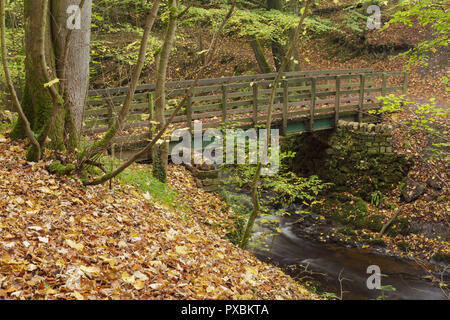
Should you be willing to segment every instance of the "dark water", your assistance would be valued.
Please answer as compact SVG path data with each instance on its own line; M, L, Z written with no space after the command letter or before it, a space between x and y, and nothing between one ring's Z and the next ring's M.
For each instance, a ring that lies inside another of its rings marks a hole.
M374 253L370 249L350 248L332 244L326 244L302 238L296 231L298 227L294 223L299 217L295 215L280 217L272 215L259 217L254 227L252 243L249 249L261 260L267 260L281 266L295 265L299 268L289 268L288 273L295 278L311 276L302 266L308 265L307 270L313 272L312 278L320 283L321 289L335 294L339 297L341 293L339 275L347 280L343 280L343 299L375 299L381 295L381 291L376 289L369 290L366 283L368 277L372 274L367 274L367 267L371 265L379 266L382 274L387 276L381 278L381 286L392 285L397 291L385 291L386 299L413 299L428 300L447 299L441 289L422 277L427 275L426 271L414 261L405 260ZM275 221L275 223L261 223L262 219ZM275 236L273 231L278 227L281 232Z

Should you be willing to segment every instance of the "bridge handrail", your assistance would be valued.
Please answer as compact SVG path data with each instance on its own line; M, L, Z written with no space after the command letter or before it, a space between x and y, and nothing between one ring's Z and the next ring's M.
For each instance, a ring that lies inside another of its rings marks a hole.
M319 75L313 76L315 71L286 73L276 91L273 120L279 122L283 133L286 134L288 121L305 121L305 130L317 130L316 121L328 120L331 127L336 126L341 116L360 122L367 118L366 111L381 104L375 99L379 95L383 96L395 91L401 91L406 95L408 80L408 72L375 72L371 69L359 69L357 70L332 70L320 71ZM198 92L189 98L185 108L176 115L173 122L178 126L187 126L192 131L193 120L207 120L203 128L213 128L233 121L245 125L250 122L256 125L265 120L269 97L271 81L266 79L275 74L261 74L257 75L211 79L204 79L204 85L198 87ZM93 107L86 110L85 131L93 134L105 132L120 110L124 95L98 97L87 102ZM152 131L152 116L154 112L154 91L149 90L136 93L125 127L132 129L141 128L148 131L137 136L146 140ZM176 85L191 83L190 81L171 82L173 89L167 90L167 96L176 99L185 94L187 87L176 88ZM119 141L133 138L130 136L118 137ZM172 110L164 110L164 116L170 115ZM390 82L389 77L401 77ZM242 82L230 82L235 78ZM152 88L147 85L140 88ZM219 83L211 84L220 79Z
M268 73L264 74L259 74L239 76L224 77L220 78L201 79L198 84L199 86L206 85L221 84L242 81L251 81L263 79L273 79L278 74L274 73ZM283 73L283 77L288 78L301 76L318 75L322 74L326 75L339 74L346 74L350 75L352 74L371 73L375 72L373 68L364 68L360 69L353 69L331 70L313 70L307 71L287 72ZM88 92L88 97L99 96L104 96L115 95L128 92L129 88L127 87L118 87L120 88L100 89L95 89ZM182 81L172 81L166 83L166 88L179 88L191 86L194 80L184 80ZM149 84L141 85L137 87L136 92L143 92L147 91L152 92L155 88L155 83L151 83Z

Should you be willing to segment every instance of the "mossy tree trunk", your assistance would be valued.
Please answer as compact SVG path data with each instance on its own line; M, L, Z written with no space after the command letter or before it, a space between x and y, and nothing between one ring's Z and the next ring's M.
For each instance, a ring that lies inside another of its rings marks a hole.
M276 38L271 41L271 45L274 62L276 70L278 71L286 54L286 49L281 43L281 39ZM276 10L281 11L283 6L283 1L281 0L267 0L267 5L269 10L273 9Z
M38 42L42 16L43 16L41 1L25 0L24 4L25 52L26 50L25 69L25 84L22 99L22 105L24 112L28 119L34 133L37 134L43 129L50 117L52 108L52 100L48 91L44 87L45 80L39 59L40 55L40 44ZM51 29L46 30L45 48L46 60L52 73L55 69L55 61L52 42ZM55 126L55 128L50 130L49 137L52 141L52 147L59 149L63 147L61 126ZM26 137L25 132L24 123L19 119L11 134L13 138L22 139ZM50 11L47 16L47 22L50 22ZM63 119L63 115L60 115L58 120Z
M166 120L164 114L166 104L165 93L165 88L169 58L171 50L173 46L177 27L177 0L169 0L169 5L170 15L163 45L159 54L158 63L156 74L155 95L155 120L157 123L157 131L160 131L165 126ZM166 174L168 159L168 143L161 141L155 145L152 152L153 156L153 176L162 182L166 182Z
M293 62L289 63L288 67L288 71L301 71L300 57L300 53L297 45L293 50L292 57L294 60ZM289 4L290 10L292 14L299 15L300 13L300 8L299 1L290 1ZM289 33L289 42L292 43L295 39L295 29L291 29Z
M88 89L89 77L90 44L91 24L92 0L86 0L81 5L81 0L52 0L52 34L54 43L56 62L56 67L58 78L62 79L62 88L59 93L64 97L65 121L65 144L69 150L73 151L78 143L78 139L81 134L84 111L84 106ZM66 10L69 6L76 4L82 6L80 14L80 29L67 29L66 24L68 17Z
M70 1L60 0L53 0L47 14L44 15L43 8L41 1L29 0L24 0L24 6L25 50L26 54L25 65L25 84L21 103L25 114L30 122L31 128L36 135L40 134L49 122L54 105L48 89L44 87L46 77L40 59L40 51L39 34L43 23L42 17L46 16L45 45L45 58L48 68L49 79L60 79L60 83L56 85L60 91L62 86L66 88L62 95L67 101L57 114L49 131L49 141L45 147L56 150L62 150L66 148L68 140L72 141L71 150L78 140L65 139L65 135L71 135L75 132L76 136L81 132L82 114L84 107L84 102L87 91L87 82L89 78L89 47L91 10L92 0L83 1L83 8L81 15L81 30L73 30L68 43L66 22L69 16L66 12ZM26 137L24 123L19 119L11 134L12 138L21 139ZM69 4L80 4L83 0L78 0ZM64 77L61 73L64 65L65 71ZM67 56L63 53L66 46ZM69 109L75 112L69 113Z
M264 54L264 52L262 46L260 42L255 36L251 37L249 41L252 49L256 58L259 70L262 73L272 73L273 71Z
M271 41L271 45L274 62L277 71L279 70L289 48L289 44L284 46L281 39L276 38ZM267 0L267 6L269 10L274 9L274 10L283 11L284 0ZM300 63L296 63L289 61L285 71L301 71ZM297 14L299 13L299 1L289 1L289 9L292 13ZM298 48L294 48L292 58L298 62L300 61L300 56L298 50ZM289 43L292 43L294 39L295 29L291 29L289 33Z

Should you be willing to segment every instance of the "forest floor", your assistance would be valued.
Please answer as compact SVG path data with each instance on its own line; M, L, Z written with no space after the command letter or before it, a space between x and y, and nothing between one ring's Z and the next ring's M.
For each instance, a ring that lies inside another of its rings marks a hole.
M318 296L308 291L276 267L261 262L248 252L238 248L225 238L230 222L230 212L217 197L196 188L193 178L183 167L170 166L169 185L179 190L184 205L168 206L157 202L147 193L143 193L130 185L114 183L112 191L105 185L94 187L84 187L79 180L69 177L52 175L47 170L48 162L30 163L25 160L25 144L11 142L4 131L0 137L0 299L318 299Z

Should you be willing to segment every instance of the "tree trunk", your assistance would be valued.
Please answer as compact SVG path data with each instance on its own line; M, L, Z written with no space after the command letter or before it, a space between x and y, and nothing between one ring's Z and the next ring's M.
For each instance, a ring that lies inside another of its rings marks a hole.
M54 86L65 88L61 95L65 98L64 108L60 109L49 132L50 143L46 146L52 149L61 150L66 148L67 144L64 138L65 133L77 137L81 132L84 105L89 77L89 49L92 0L83 1L83 9L81 15L81 30L73 30L68 38L67 21L69 17L67 10L69 5L80 4L82 1L53 0L47 14L45 37L45 59L48 66L49 78L53 79L60 78L60 83ZM52 112L53 106L51 95L44 85L46 83L40 59L39 33L41 28L43 15L41 2L33 0L24 0L25 40L25 50L26 54L25 67L25 84L22 99L23 110L29 121L33 131L38 134L43 130L48 122ZM20 119L11 133L13 138L24 138L24 124ZM71 149L75 149L76 140L70 139L72 143ZM69 38L69 44L65 44Z
M158 61L158 66L156 72L155 97L155 120L157 123L157 131L160 131L165 125L165 118L164 113L166 104L165 93L165 86L167 75L167 71L170 53L174 43L174 40L177 27L177 14L175 10L171 10L167 29L165 35L164 42L160 51ZM162 182L166 182L166 174L168 159L167 143L161 142L162 143L155 144L153 152L153 176ZM177 8L177 0L169 0L169 8Z
M41 1L25 0L24 3L25 52L26 50L25 69L25 84L22 99L22 104L23 110L29 121L33 132L38 133L44 128L51 115L52 105L52 100L48 91L44 87L45 81L39 58L40 56L40 49L38 41L41 23L41 18L43 15ZM62 140L64 127L63 123L64 115L60 114L57 118L54 128L50 130L49 137L51 140L51 146L56 149L63 149L64 145ZM55 62L50 27L46 31L45 47L46 60L49 67L49 72L55 72ZM19 119L11 134L12 137L20 139L25 138L25 131L24 123ZM50 20L50 11L46 18L48 23Z
M286 49L281 43L280 39L275 38L271 42L272 52L275 66L277 71L279 70L282 63L283 59L286 55L287 50ZM276 10L281 11L282 9L282 0L267 0L267 5L269 10L273 9Z
M296 46L293 51L292 57L297 63L294 62L289 64L288 69L290 71L301 71L300 57L300 53L298 49L298 46ZM299 15L300 8L299 3L298 1L290 1L290 10L293 14L298 15ZM289 33L289 40L291 44L295 39L294 40L295 34L295 29L291 29Z
M254 53L255 57L256 58L259 70L262 73L269 73L273 72L272 68L269 64L264 54L263 49L260 43L260 41L253 36L253 37L250 38L250 44Z
M92 0L85 0L80 15L80 29L68 29L66 26L68 15L66 11L70 5L81 5L82 0L52 0L52 27L55 50L57 77L61 79L62 85L64 92L60 92L64 99L66 114L66 143L71 149L77 144L78 138L81 134L84 111L84 106L86 98L89 80L90 37L91 29Z

